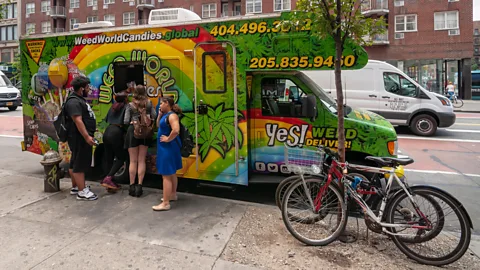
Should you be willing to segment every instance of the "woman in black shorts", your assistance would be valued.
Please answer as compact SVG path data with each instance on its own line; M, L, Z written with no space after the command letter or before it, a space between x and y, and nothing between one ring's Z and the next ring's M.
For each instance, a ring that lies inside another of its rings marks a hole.
M129 196L139 197L143 194L142 185L146 170L146 158L148 147L151 143L152 138L144 139L135 139L133 122L138 121L140 115L139 111L146 107L146 112L150 117L150 119L156 119L156 112L151 102L146 94L145 86L137 85L133 93L133 101L127 106L124 119L124 125L130 125L127 131L125 142L125 148L127 148L129 153L130 162L129 171L130 181ZM135 178L138 172L138 185L135 185Z

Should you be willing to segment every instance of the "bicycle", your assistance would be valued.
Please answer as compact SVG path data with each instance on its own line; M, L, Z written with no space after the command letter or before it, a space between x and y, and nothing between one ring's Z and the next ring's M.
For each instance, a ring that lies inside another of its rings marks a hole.
M463 107L464 104L463 100L458 98L458 97L455 93L452 95L447 94L446 96L451 102L453 107L455 108L459 108Z
M408 186L406 179L401 180L395 172L395 168L401 165L405 166L414 162L409 157L401 158L389 158L372 157L366 158L382 166L390 167L389 169L338 162L338 156L326 147L322 149L333 157L331 166L335 166L341 174L339 183L343 184L343 190L333 179L332 173L328 175L326 180L316 177L305 179L301 169L318 171L318 165L312 164L310 169L296 165L301 180L294 183L286 190L282 208L282 218L289 232L298 240L308 245L326 245L337 239L343 231L347 223L346 213L348 200L353 199L364 212L365 219L378 229L377 231L390 236L398 248L410 258L424 264L439 266L449 264L461 258L468 248L470 242L472 225L471 219L461 203L452 196L444 191L430 186ZM361 185L361 181L347 176L348 169L389 175L377 216L357 192L357 185ZM445 249L436 247L430 250L434 255L421 255L420 252L429 250L426 246L427 242L438 240L443 244L448 244L448 236L454 236L460 234L459 242L452 251L439 257L432 257ZM335 225L331 228L326 228L327 237L311 239L309 235L319 232L310 227L316 225L323 226L326 222L327 214L333 214ZM296 216L295 211L299 209L302 202L307 210L300 210L299 214L312 214L317 217L317 222L308 224L297 221L303 218ZM453 213L458 217L459 225L449 232L444 231L446 225L451 225L452 221L446 220L447 215ZM420 210L420 205L416 202L421 199L425 199L427 203L433 207L433 214ZM399 190L390 195L392 185L394 181L400 186ZM440 200L453 210L445 211L436 200ZM290 197L296 194L306 194L306 198L302 195L302 200ZM420 244L420 250L413 251L410 247L415 244ZM298 230L308 227L307 233L302 233ZM405 230L413 230L412 234L405 234ZM438 217L438 221L432 221L434 217ZM331 204L333 208L326 208ZM318 183L318 188L313 187ZM289 205L292 200L294 205Z

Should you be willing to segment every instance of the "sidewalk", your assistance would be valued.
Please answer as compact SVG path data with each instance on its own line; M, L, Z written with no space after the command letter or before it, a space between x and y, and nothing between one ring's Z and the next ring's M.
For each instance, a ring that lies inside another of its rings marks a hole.
M454 108L454 111L457 112L471 112L473 113L480 112L480 100L463 100L464 104L461 108Z
M0 252L0 269L226 269L230 270L271 269L437 269L432 267L423 266L409 260L385 236L372 233L366 234L362 219L358 228L355 219L349 222L350 231L359 232L359 241L351 244L344 244L337 241L325 247L308 247L301 244L289 234L284 225L277 207L259 205L189 194L180 194L178 202L172 203L172 210L167 212L153 212L151 206L158 203L161 196L160 190L144 189L145 195L140 198L129 197L127 191L109 195L98 183L90 183L92 190L99 195L99 200L91 202L79 201L69 194L69 178L61 183L62 191L54 194L43 193L43 179L20 175L14 172L0 170L0 192L4 196L0 202ZM452 269L480 269L480 260L472 251L480 252L480 242L473 236L471 249L462 259L447 268Z

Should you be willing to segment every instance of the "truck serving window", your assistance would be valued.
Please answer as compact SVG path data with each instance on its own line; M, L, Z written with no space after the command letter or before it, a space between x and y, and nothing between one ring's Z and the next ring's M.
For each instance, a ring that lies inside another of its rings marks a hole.
M202 55L202 77L203 89L204 93L225 93L227 85L227 59L225 51L214 51L212 52L204 52ZM221 70L221 76L217 73L209 69L209 64L214 64L219 66ZM206 60L209 56L215 63Z
M145 85L144 72L144 68L143 61L127 61L123 62L114 62L114 93L118 93L127 89L129 83L133 82L137 85Z

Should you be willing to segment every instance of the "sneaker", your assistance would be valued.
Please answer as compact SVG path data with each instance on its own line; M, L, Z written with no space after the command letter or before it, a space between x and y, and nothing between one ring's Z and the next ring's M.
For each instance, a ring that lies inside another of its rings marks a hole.
M112 180L112 176L106 176L102 182L101 183L102 186L107 188L110 189L118 189L118 187Z
M92 192L91 192L89 187L87 187L83 190L78 192L77 196L77 200L85 200L92 201L98 199L97 195Z
M78 187L76 186L74 187L72 187L70 191L70 194L73 195L77 195L79 191L78 192ZM88 185L87 186L90 190L90 186Z

